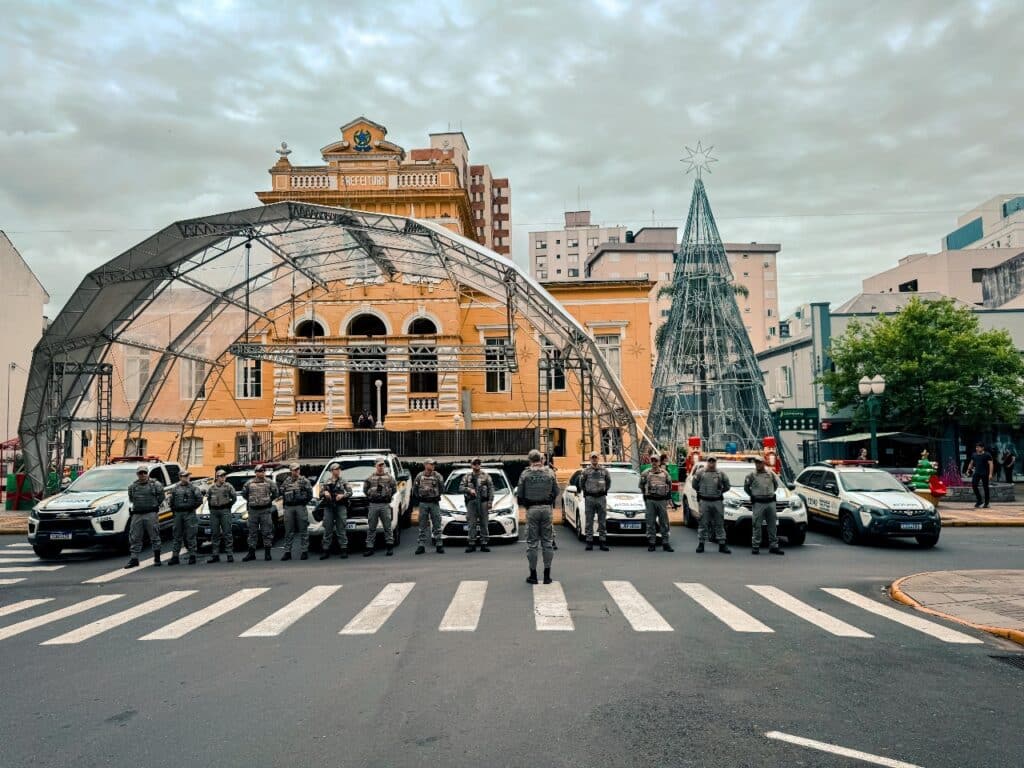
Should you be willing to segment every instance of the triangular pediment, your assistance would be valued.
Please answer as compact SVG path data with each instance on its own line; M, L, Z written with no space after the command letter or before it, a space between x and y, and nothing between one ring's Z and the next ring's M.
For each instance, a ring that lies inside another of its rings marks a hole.
M384 154L404 158L405 152L401 147L386 140L387 127L361 116L341 126L342 139L328 145L321 150L324 160L337 159L341 156L359 157Z

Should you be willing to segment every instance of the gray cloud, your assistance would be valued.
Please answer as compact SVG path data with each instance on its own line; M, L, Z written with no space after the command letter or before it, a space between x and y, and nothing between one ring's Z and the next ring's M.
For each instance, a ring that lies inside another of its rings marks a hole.
M256 204L254 191L266 188L275 145L286 138L300 163L319 162L318 152L349 118L362 113L390 127L390 137L405 147L423 146L427 133L454 124L466 131L475 160L512 179L514 254L525 261L526 232L560 221L563 205L591 207L598 221L639 226L653 221L681 224L688 208L691 182L679 162L684 144L713 143L721 160L706 182L724 239L783 242L780 272L783 307L807 300L843 301L859 289L860 279L909 253L935 249L960 212L994 194L1021 189L1024 137L1016 124L1016 85L1024 72L1012 32L1024 24L1024 7L1014 2L706 2L386 3L344 3L82 3L66 4L9 3L0 39L6 70L0 89L5 116L0 121L0 223L52 291L55 307L62 304L85 272L173 220Z

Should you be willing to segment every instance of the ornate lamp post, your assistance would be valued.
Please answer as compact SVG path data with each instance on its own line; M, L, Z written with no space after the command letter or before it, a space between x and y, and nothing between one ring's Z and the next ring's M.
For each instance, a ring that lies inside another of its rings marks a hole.
M881 408L880 397L884 392L886 384L885 379L882 375L877 374L873 377L864 376L858 383L859 392L866 400L870 422L870 430L871 458L878 462L877 423Z
M327 413L326 426L329 430L334 428L334 415L333 411L334 389L334 382L330 382L327 386L326 396L326 407Z
M382 420L381 397L381 392L383 384L383 380L377 379L374 383L376 390L376 428L383 428Z

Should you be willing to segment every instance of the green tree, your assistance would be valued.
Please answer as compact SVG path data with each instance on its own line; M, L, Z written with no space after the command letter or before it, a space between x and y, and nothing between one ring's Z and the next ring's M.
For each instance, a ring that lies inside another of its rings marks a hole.
M857 386L863 376L883 375L887 382L882 401L881 423L907 431L938 433L954 414L960 424L975 427L1017 422L1024 397L1024 362L1006 330L981 331L977 316L968 308L959 306L951 300L922 301L914 297L899 313L865 322L853 321L842 336L833 340L830 351L835 370L825 372L820 381L831 390L831 398L837 407L856 406L855 419L859 424L867 421L866 408Z

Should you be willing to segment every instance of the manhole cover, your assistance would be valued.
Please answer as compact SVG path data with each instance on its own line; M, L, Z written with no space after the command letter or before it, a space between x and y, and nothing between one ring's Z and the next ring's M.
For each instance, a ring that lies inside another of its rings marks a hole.
M1021 670L1024 670L1024 654L1019 655L994 655L989 657L1002 662Z

